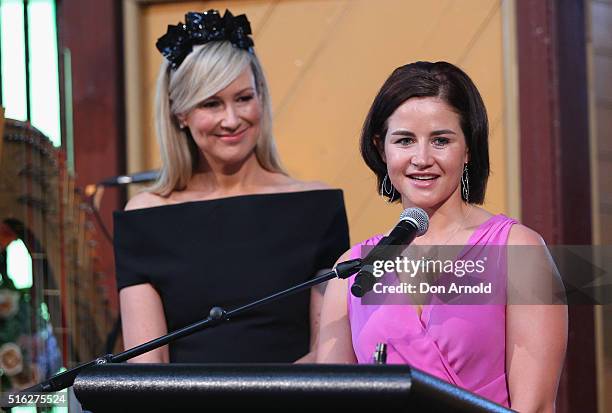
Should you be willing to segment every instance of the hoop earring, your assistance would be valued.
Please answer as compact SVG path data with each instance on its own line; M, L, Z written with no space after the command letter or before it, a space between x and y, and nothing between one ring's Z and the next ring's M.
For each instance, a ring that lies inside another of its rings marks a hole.
M464 166L463 172L461 178L461 186L462 196L465 202L469 202L469 180L468 163L465 163Z
M388 179L388 174L385 174L385 176L381 184L380 191L380 195L384 198L388 198L385 200L389 203L391 203L395 197L395 189L390 181L389 177ZM387 189L387 181L389 184L391 189Z

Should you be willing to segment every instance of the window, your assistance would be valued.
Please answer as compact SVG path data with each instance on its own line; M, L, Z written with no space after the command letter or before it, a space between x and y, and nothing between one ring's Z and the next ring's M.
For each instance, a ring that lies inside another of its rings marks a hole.
M1 99L0 104L6 108L5 117L29 122L47 136L48 136L56 147L61 146L61 136L58 50L55 0L0 0L0 21Z

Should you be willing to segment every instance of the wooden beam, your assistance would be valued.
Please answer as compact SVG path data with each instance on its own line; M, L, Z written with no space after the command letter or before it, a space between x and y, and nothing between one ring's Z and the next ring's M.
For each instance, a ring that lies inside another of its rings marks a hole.
M541 233L548 244L591 244L591 214L588 103L585 9L584 1L516 0L519 72L519 90L521 149L521 197L523 223ZM565 368L561 379L558 403L558 412L597 411L597 395L595 357L594 307L586 305L570 305L569 339Z
M104 178L125 173L124 104L122 29L121 1L98 1L64 0L58 3L58 19L60 47L69 49L71 53L72 69L74 152L76 179L76 187L83 188L89 184L100 182ZM117 293L115 288L113 250L111 243L103 239L101 230L98 226L100 236L99 251L100 267L109 281L106 287L110 305L115 311L118 307ZM122 191L108 190L99 209L105 226L112 232L112 211L123 207L124 195Z

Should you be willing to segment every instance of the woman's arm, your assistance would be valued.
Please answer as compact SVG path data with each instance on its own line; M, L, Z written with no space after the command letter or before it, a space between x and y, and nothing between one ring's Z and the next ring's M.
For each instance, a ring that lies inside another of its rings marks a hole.
M544 242L537 233L521 225L515 225L510 233L509 244L518 246L516 254L520 256L518 269L516 264L509 263L511 267L515 267L513 272L520 272L517 289L523 289L528 295L516 297L508 304L506 312L506 364L511 408L520 412L554 412L558 385L566 351L568 320L566 305L537 304L549 301L539 294L546 292L540 286L546 285L549 290L554 289L556 272L550 265L550 260ZM533 289L540 292L533 295ZM530 275L524 277L525 272Z
M145 283L131 286L121 289L119 296L124 348L128 349L151 340L167 333L167 325L161 299L158 293L151 284ZM131 198L124 210L131 210L158 206L164 203L162 198L157 195L146 192L142 192ZM129 360L131 362L154 363L169 363L169 355L167 345Z
M351 332L347 309L348 279L334 279L329 281L325 293L321 309L320 326L316 355L316 363L355 363L357 362L353 349ZM342 262L348 260L351 253L347 251L337 262Z
M295 363L316 363L316 354L318 339L320 324L321 306L322 308L323 298L327 283L327 282L311 288L310 309L309 308L310 318L310 352L296 361ZM319 275L329 271L327 270L323 270L316 274Z
M151 284L140 284L123 288L120 292L120 306L124 347L128 349L151 340L167 333L167 326L160 296ZM153 363L165 363L169 362L169 354L167 345L149 352L129 360L130 362Z
M310 352L295 362L298 363L315 363L317 359L316 354L318 346L318 341L320 326L320 320L322 307L327 287L330 282L326 282L316 286L311 289L310 308ZM301 182L300 190L308 191L332 189L327 184L319 181L314 181L310 182ZM325 269L318 271L317 276L330 271L330 269Z

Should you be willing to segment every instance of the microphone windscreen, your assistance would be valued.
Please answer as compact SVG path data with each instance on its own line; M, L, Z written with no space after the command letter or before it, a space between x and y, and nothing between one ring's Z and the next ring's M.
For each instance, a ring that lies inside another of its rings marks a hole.
M400 220L409 220L414 223L417 228L417 236L421 236L427 232L429 224L429 219L427 213L423 209L416 207L412 207L404 210L400 215Z

